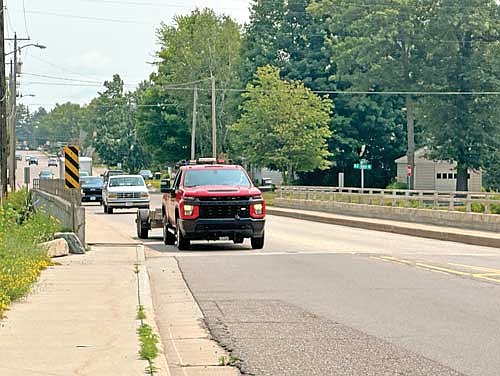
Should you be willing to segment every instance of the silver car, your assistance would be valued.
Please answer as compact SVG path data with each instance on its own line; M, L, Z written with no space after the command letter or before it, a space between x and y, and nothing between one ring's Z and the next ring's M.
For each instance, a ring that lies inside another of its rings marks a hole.
M102 193L104 212L108 214L112 214L114 209L123 208L150 208L150 198L148 189L141 175L116 175L114 176L110 176L105 183Z

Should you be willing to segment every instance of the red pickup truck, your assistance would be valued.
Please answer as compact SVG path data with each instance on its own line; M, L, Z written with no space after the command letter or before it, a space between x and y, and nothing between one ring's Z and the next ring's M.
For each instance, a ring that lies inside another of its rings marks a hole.
M266 209L265 204L261 191L253 185L246 171L241 166L213 163L187 164L180 167L171 186L167 181L162 182L161 190L163 194L161 214L164 244L175 245L181 250L189 248L191 240L230 240L237 244L243 243L245 238L250 238L252 249L261 249L264 245L264 233Z

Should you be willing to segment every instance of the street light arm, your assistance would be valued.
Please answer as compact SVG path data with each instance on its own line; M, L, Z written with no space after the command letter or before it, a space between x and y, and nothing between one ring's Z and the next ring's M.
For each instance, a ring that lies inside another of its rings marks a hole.
M26 47L33 46L41 49L45 49L48 48L44 45L43 45L36 43L33 43L18 47L18 50L20 50ZM12 54L16 51L12 51L10 52L5 54L5 56L7 56Z

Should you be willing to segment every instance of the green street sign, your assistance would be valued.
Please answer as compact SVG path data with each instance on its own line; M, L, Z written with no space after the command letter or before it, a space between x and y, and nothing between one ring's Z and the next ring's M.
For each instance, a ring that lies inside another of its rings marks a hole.
M354 165L354 169L372 170L372 165L367 163L355 163ZM368 161L363 161L366 162Z

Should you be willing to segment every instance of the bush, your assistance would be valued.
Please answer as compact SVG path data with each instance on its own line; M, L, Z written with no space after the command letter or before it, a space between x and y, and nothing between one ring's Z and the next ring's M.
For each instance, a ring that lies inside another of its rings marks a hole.
M41 271L49 265L50 261L45 250L41 249L37 244L51 239L53 235L59 228L57 221L40 213L33 213L30 209L29 195L25 190L10 195L0 208L0 316L10 303L28 293L32 284L36 281Z
M388 189L400 190L404 190L408 189L408 185L405 183L399 182L395 180L394 180L385 188Z

